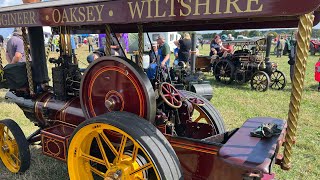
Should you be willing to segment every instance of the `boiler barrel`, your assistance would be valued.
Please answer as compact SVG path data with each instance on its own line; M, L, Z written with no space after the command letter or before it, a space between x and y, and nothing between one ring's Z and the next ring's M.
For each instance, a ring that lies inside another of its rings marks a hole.
M211 85L209 84L194 84L190 87L190 91L191 91L199 95L200 95L210 101L212 99L213 95L213 89Z

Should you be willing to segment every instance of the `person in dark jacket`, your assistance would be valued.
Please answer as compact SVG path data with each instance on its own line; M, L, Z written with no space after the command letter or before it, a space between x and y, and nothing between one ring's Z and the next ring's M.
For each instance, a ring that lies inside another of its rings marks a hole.
M290 66L290 76L291 82L294 75L294 68L296 53L296 40L297 32L295 32L295 39L292 39L290 43L292 45L290 46L291 50L290 48L289 59L288 63Z
M178 53L178 57L179 61L181 61L188 62L190 58L190 52L192 44L191 38L189 33L185 33L184 36L184 38L179 40L178 43L179 48ZM176 42L175 44L177 44Z

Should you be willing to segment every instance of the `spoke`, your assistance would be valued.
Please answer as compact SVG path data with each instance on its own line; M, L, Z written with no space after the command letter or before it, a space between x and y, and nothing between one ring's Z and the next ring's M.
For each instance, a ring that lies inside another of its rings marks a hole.
M170 97L172 95L168 94L164 94L164 97Z
M80 150L80 157L81 157L87 160L100 164L105 166L105 162L101 159L95 157L85 153Z
M135 144L133 149L132 156L132 162L135 162L138 154L139 149Z
M133 174L140 173L142 171L147 171L145 170L149 169L153 167L151 162L147 164L146 164L138 169L130 173L130 176L135 175Z
M102 172L91 166L90 165L90 170L94 173L98 175L103 178L107 177L106 176L106 174Z
M102 138L104 141L108 146L115 156L118 156L118 152L117 151L108 138L104 133L104 132L98 134L102 137Z
M122 158L124 151L127 141L127 138L124 134L122 137L121 143L119 149L117 163L119 163L122 159Z
M162 89L167 93L170 94L170 92L164 85Z
M104 149L99 135L98 133L97 136L95 138L97 142L101 153L104 161L107 168L108 170L111 166L109 162Z
M194 122L198 122L202 119L201 115L200 114Z
M172 99L175 101L173 102L178 102L180 101L173 96Z
M19 166L21 162L19 158L14 154L9 154L14 160L15 158L16 165Z

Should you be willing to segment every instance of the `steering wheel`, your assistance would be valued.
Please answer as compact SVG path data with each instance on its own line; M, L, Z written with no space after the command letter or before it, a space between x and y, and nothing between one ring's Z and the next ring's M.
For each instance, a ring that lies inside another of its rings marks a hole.
M180 94L176 88L172 85L166 82L162 82L160 86L159 93L161 97L164 101L165 103L171 107L176 109L181 107L182 105L182 98Z

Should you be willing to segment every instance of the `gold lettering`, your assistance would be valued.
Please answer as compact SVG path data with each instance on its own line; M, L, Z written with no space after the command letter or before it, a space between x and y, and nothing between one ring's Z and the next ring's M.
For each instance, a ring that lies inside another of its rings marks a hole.
M170 13L169 17L173 17L177 15L174 14L174 0L171 0L170 5ZM168 0L166 0L166 3L168 3Z
M6 17L4 17L8 15L4 14L2 15L3 21L3 25L6 25L4 26L8 25L8 22Z
M203 3L199 3L199 0L196 0L195 9L195 13L192 15L200 15L199 12L199 6L205 6L206 10L204 14L205 15L206 15L210 14L209 10L210 6L210 1L208 0L204 0L207 2Z
M18 24L23 24L24 23L23 20L23 14L22 13L18 13Z
M94 7L92 6L88 6L86 7L87 11L87 19L88 23L90 21L95 21L95 16L93 16L93 11Z
M156 13L154 17L156 18L161 17L165 17L166 16L166 12L165 10L161 16L159 14L159 0L154 0L156 3Z
M139 6L139 2L135 2L135 6L133 11L132 4L132 2L128 2L129 7L131 14L133 20L135 18L136 10L140 19L143 11L143 10L145 2L146 1L141 1L142 3L142 7Z
M7 14L7 17L8 25L12 25L10 19L10 14Z
M252 2L255 2L255 5L259 5L259 0L247 0L247 9L243 12L261 12L263 8L263 4L260 4L260 7L257 9L253 10L252 7Z
M54 9L52 13L52 18L55 24L56 23L60 23L61 19L61 14L59 10L58 9Z
M99 7L98 5L94 7L96 8L98 15L98 20L96 21L102 21L102 16L101 16L103 8L104 8L104 5L100 5L100 10Z
M30 24L36 24L35 17L35 12L30 12Z
M68 22L70 22L66 11L67 10L63 9L62 18L61 19L61 23Z
M216 0L216 11L211 14L221 14L220 9L220 0Z
M16 25L17 23L17 15L16 17L17 13L13 13L11 14L10 15L11 21L13 25Z
M181 0L181 6L187 9L188 10L186 14L181 8L180 11L180 16L186 16L190 15L191 11L191 6L190 5L185 3L184 0ZM191 0L188 1L191 3Z
M152 0L146 0L148 4L148 9L147 7L148 11L148 16L145 18L152 18L151 13L151 4Z
M78 8L76 6L75 8L71 8L69 9L70 11L70 22L78 22L77 17L76 18L75 13Z
M29 14L30 13L26 12L21 13L23 14L23 18L24 24L29 24L29 19L28 21L29 16L28 18Z
M83 19L82 20L79 16L78 20L81 22L84 22L86 19L85 12L85 8L83 7L79 7L79 15L82 16Z
M233 13L230 11L231 5L232 5L238 14L239 13L244 11L240 10L239 5L238 7L237 2L240 0L227 0L226 11L224 13L228 14L229 13Z

